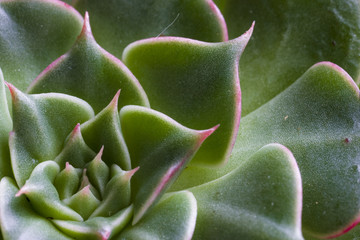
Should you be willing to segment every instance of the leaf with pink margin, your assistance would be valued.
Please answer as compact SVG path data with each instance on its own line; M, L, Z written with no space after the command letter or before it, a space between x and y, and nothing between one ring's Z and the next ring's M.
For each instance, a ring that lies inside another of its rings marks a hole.
M197 212L197 202L193 194L188 191L183 191L181 192L173 193L164 195L164 196L156 206L151 210L151 214L147 215L134 226L128 226L119 236L114 238L114 240L121 239L121 240L132 239L153 240L151 239L174 240L183 240L192 239L193 234L196 222Z
M28 95L23 93L8 82L8 86L11 92L13 108L13 130L10 135L9 142L12 167L17 184L21 187L29 177L32 171L38 163L54 158L61 152L65 139L77 123L82 123L94 117L94 113L90 105L78 98L63 94L55 93L40 94Z
M9 240L28 239L47 240L51 239L64 240L72 240L60 231L48 220L35 213L30 203L26 200L25 196L15 197L15 195L19 190L13 179L6 177L0 181L0 210L1 232L4 238Z
M145 93L137 80L133 75L121 61L107 52L98 45L92 35L88 15L86 12L83 28L81 33L73 47L67 53L56 60L50 65L32 82L27 91L29 93L57 92L67 94L78 97L88 102L93 108L96 113L100 112L111 100L119 88L121 91L119 108L125 105L135 105L150 106Z
M9 137L9 132L11 131L12 127L12 119L11 119L7 103L5 88L5 86L3 76L1 69L0 70L0 125L0 178L7 176L12 177L13 175L10 163L10 157L8 141Z
M126 106L120 112L120 120L124 138L128 147L133 166L139 166L140 168L132 178L131 183L132 197L134 205L134 214L133 225L137 223L145 214L159 199L190 161L205 139L215 131L216 127L206 130L199 131L186 128L167 116L159 112L147 108L136 106Z
M23 0L0 0L0 66L3 70L6 81L10 82L23 91L27 88L31 81L48 65L57 58L66 52L72 45L81 30L82 22L82 17L75 9L63 2L55 0L35 0L31 1Z
M176 36L192 38L204 41L215 42L223 41L227 40L227 30L225 22L220 12L215 4L210 0L141 0L113 0L109 1L87 0L76 0L73 5L83 14L88 11L93 20L93 28L95 39L108 51L120 58L123 50L128 44L137 40L153 37L162 36Z
M359 160L360 128L360 112L359 89L351 78L343 69L332 63L322 62L311 67L307 72L285 91L260 108L243 118L234 150L228 164L223 169L215 170L188 168L183 178L194 173L201 175L201 180L192 184L210 181L231 171L264 145L275 142L285 145L292 151L299 165L303 182L303 231L309 235L320 238L326 238L339 235L351 229L360 219L360 164Z
M310 67L314 64L321 61L331 61L345 69L357 83L360 83L360 57L359 53L360 43L360 2L356 0L330 1L318 0L307 1L299 0L289 0L285 2L280 0L215 0L224 16L229 30L229 37L236 37L248 28L252 21L256 21L256 27L254 33L242 58L240 65L241 70L240 75L243 101L242 106L242 115L245 116L267 102L288 87Z
M231 152L239 126L241 107L241 97L238 73L238 64L242 53L252 33L253 25L249 31L238 38L224 43L207 43L184 38L166 37L143 40L130 44L124 51L123 59L125 63L139 80L148 95L152 108L169 116L184 125L194 129L205 129L220 123L219 130L206 140L192 162L197 165L218 166L225 164Z
M190 189L193 193L198 203L198 213L197 222L194 235L194 239L235 239L247 239L266 240L270 239L283 240L302 240L301 225L302 190L300 173L295 159L290 151L280 144L271 144L262 148L229 174L212 182Z

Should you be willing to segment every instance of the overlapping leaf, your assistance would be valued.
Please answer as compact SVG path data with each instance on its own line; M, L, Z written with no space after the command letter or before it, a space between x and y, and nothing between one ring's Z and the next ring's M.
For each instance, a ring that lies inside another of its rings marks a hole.
M256 21L256 26L254 34L242 59L241 64L242 70L240 74L243 100L243 116L249 113L262 105L284 90L298 78L310 67L314 64L321 61L331 61L342 67L358 82L360 74L360 57L359 53L360 43L360 3L356 0L331 1L321 0L306 1L298 0L280 1L276 0L216 0L227 22L230 37L236 37L248 28L252 21Z
M60 1L52 0L32 0L34 1L20 0L15 1L7 0L0 0L0 67L3 70L6 81L12 83L19 89L24 91L35 77L47 66L53 61L67 51L72 45L81 30L82 23L82 19L79 13L70 6Z
M28 89L29 93L57 92L67 94L78 97L88 102L93 108L96 113L100 112L110 101L119 89L121 89L120 102L119 100L120 107L131 104L135 105L150 106L145 93L137 80L122 62L101 48L95 41L92 35L90 27L88 14L86 14L82 31L76 42L69 52L59 58L55 61L37 77Z
M234 40L222 43L206 43L188 39L168 37L148 39L136 42L128 46L124 52L123 59L125 63L139 80L147 93L152 108L164 113L184 125L196 129L205 129L220 124L219 130L207 140L194 158L193 163L204 165L220 165L225 163L231 152L238 128L241 109L240 102L241 98L238 74L238 65L240 57L252 33L252 27L248 32Z
M151 214L145 217L137 224L124 230L124 232L119 235L119 237L113 239L138 239L149 240L153 239L176 240L191 239L195 228L197 213L197 203L194 196L191 192L185 191L176 193L165 195L159 203L155 206L151 212Z
M243 118L233 155L226 168L211 172L193 168L185 171L185 177L192 172L203 176L197 179L198 183L216 178L230 171L258 149L268 143L277 142L285 145L293 152L301 171L304 191L303 224L304 231L311 235L319 237L327 237L337 235L347 229L359 220L360 198L360 189L359 184L360 174L358 157L360 153L358 148L360 132L359 125L360 114L359 97L359 90L348 74L332 63L320 63L310 69L289 88L259 109ZM190 184L196 184L195 180Z
M8 84L12 94L13 100L13 130L11 133L9 141L12 167L18 185L22 186L29 177L33 169L39 163L51 159L55 159L62 149L65 139L77 123L82 123L93 117L94 113L89 104L82 100L68 95L53 93L32 95L28 95L23 93L10 84Z
M133 224L137 223L142 216L153 206L186 166L204 141L216 128L200 131L193 130L185 127L176 122L172 119L161 113L147 108L136 106L126 106L120 111L122 131L131 156L132 164L140 167L139 171L135 174L132 180L132 192L134 207L134 215Z
M166 36L178 36L213 42L227 40L227 30L223 18L215 4L211 1L207 0L185 0L181 1L175 0L134 0L130 1L124 0L111 0L106 2L94 0L80 0L73 1L74 5L82 14L87 10L93 19L92 23L95 37L100 44L107 50L119 58L120 58L123 50L128 44L137 40L165 35Z
M198 215L194 238L199 239L232 239L235 237L238 239L252 239L261 240L270 239L285 240L289 239L298 240L302 239L301 228L301 220L302 190L300 173L295 160L290 151L284 147L278 144L272 144L262 148L257 152L248 160L240 165L237 169L222 178L204 185L190 189L193 192L198 203Z

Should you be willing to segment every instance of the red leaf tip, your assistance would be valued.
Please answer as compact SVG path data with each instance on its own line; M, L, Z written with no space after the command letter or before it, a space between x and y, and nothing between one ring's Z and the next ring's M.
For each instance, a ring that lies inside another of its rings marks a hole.
M103 144L99 152L95 157L95 161L96 161L100 162L101 160L102 155L103 155L104 146Z
M131 170L126 172L126 174L125 174L129 181L135 173L139 170L140 166L137 167Z
M18 197L29 192L27 190L24 185L15 195L15 197Z
M71 133L70 138L68 139L72 139L76 138L76 137L81 135L80 124L81 123L77 123L77 124Z
M120 93L120 89L119 89L110 103L109 106L115 109L119 108L118 107L118 102Z
M107 230L102 230L98 232L101 237L101 240L108 240L111 234L111 231Z
M200 135L200 143L202 143L206 139L216 130L217 130L220 125L221 124L217 124L217 125L209 129L205 130L199 131Z
M14 100L16 93L16 87L10 83L5 81L4 82L10 91L13 101Z
M79 38L81 38L83 36L93 37L90 25L89 15L87 11L85 13L83 26L82 29L81 34L80 32Z

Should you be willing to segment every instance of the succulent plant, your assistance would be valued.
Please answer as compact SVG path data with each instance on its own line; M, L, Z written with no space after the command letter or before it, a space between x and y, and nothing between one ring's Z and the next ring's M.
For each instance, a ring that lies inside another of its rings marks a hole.
M85 0L69 1L47 0L0 0L0 200L0 224L2 239L252 239L357 239L360 235L360 178L359 144L360 128L359 83L360 67L360 2L353 0L336 1L214 0L116 0L105 1Z

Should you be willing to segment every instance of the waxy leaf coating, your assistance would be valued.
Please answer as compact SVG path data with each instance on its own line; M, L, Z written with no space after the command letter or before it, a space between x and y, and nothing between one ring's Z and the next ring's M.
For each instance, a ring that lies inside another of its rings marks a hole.
M96 42L91 32L88 13L86 14L82 31L78 37L74 45L67 53L56 60L43 71L31 84L27 91L29 93L59 92L78 97L88 102L93 108L96 113L100 112L108 104L119 89L121 89L121 93L119 103L119 108L130 104L135 105L150 106L145 93L137 80L122 62L101 48Z
M30 1L24 0L0 0L0 66L3 70L6 81L13 84L22 91L26 90L31 81L47 66L54 60L66 52L72 45L81 30L82 22L82 18L80 14L70 6L60 1L40 0L34 0Z
M290 151L283 146L276 144L271 144L262 148L236 169L227 175L212 182L190 189L193 192L198 203L198 213L197 224L194 235L195 239L232 239L235 235L237 239L254 239L258 240L273 239L285 239L302 240L301 227L302 190L300 173L295 160Z
M82 13L88 11L92 17L92 22L94 35L98 42L107 50L119 58L120 58L123 50L128 44L137 40L153 37L164 36L174 36L187 37L204 41L213 42L217 42L227 40L227 32L226 25L223 18L216 5L210 0L184 0L180 1L176 0L130 0L110 0L105 2L94 0L79 0L73 2L74 7Z
M124 50L123 60L139 80L147 93L152 108L166 114L182 124L195 129L206 129L220 123L219 130L207 140L194 158L192 163L211 166L224 164L231 152L239 125L241 108L240 102L241 98L238 74L238 66L241 55L251 35L253 26L248 32L236 39L222 43L208 43L182 38L167 37L147 39L133 43Z
M321 61L331 61L342 67L359 83L360 69L360 57L359 53L360 43L360 2L356 0L346 0L338 1L316 0L307 1L301 0L290 0L286 1L276 0L215 0L224 16L228 26L230 38L236 37L247 29L250 23L256 20L256 27L252 38L242 58L240 75L243 101L242 102L242 115L244 116L261 106L286 89L310 67L314 64Z

